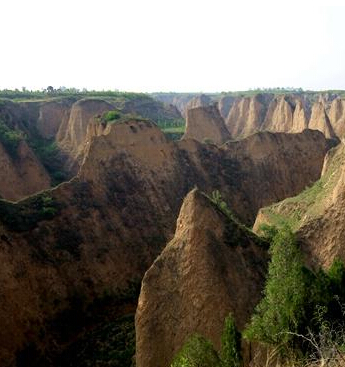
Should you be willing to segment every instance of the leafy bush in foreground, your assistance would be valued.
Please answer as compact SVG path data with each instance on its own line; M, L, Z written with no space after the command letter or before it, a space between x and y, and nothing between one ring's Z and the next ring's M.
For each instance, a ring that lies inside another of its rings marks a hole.
M240 335L236 329L232 315L230 314L225 320L224 327L221 339L221 352L218 354L215 350L211 342L205 338L197 334L196 334L189 338L180 351L175 357L170 367L241 367L241 356Z

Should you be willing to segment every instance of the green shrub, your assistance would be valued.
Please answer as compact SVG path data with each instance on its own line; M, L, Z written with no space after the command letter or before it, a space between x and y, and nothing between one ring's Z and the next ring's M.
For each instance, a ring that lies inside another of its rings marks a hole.
M225 322L221 340L221 357L222 367L241 367L241 335L237 330L235 324L233 316L230 314L225 320Z
M17 149L20 141L24 140L25 139L25 135L21 131L15 130L10 129L4 122L0 120L0 141L4 146L8 153L13 157L15 157L17 153Z
M41 137L37 136L35 138L31 137L28 141L29 145L33 150L40 161L46 169L52 179L52 184L56 185L68 179L68 175L63 169L64 161L61 155L60 156L60 151L56 143L53 139L45 139Z
M214 349L212 343L203 337L196 334L191 337L184 345L180 351L176 356L173 361L170 367L221 367L221 362L216 351Z
M170 367L241 367L241 334L237 331L234 320L231 314L225 319L224 327L221 339L221 353L219 354L215 350L211 342L205 338L197 334L193 335L184 345L180 351L175 357Z
M203 141L204 145L205 144L211 145L215 143L211 140L213 139L208 138L204 138Z
M117 120L119 120L122 116L122 115L119 111L113 110L115 111L109 111L105 113L102 117L102 120L106 122Z
M276 232L270 249L271 261L269 265L267 282L264 291L264 297L258 305L249 325L244 333L246 339L258 341L273 345L284 344L288 343L293 337L291 333L297 332L304 316L304 305L306 301L306 285L304 273L304 269L301 252L297 244L295 236L289 227L285 227Z

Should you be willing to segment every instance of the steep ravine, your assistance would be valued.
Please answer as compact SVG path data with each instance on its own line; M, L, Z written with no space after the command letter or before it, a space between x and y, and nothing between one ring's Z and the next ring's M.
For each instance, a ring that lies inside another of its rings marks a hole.
M176 219L185 195L196 186L207 194L219 190L230 207L243 222L252 224L259 207L296 194L319 177L322 167L323 157L329 147L329 143L320 132L306 131L300 134L279 134L261 133L238 142L229 143L221 148L191 140L169 142L153 122L130 119L93 128L100 133L90 137L79 174L70 181L14 204L0 200L0 298L0 366L14 366L24 355L32 366L54 366L52 356L62 352L82 332L83 324L76 321L71 333L65 333L73 323L76 314L87 312L94 316L99 302L109 299L116 304L130 290L132 285L140 282L144 274L174 234Z

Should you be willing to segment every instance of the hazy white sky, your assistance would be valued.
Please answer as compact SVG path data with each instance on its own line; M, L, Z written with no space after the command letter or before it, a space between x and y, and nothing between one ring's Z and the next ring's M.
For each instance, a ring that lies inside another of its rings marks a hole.
M28 87L38 89L51 85L93 89L115 89L133 91L189 91L204 92L238 90L260 87L301 87L305 89L345 89L345 1L289 0L254 0L250 1L214 0L30 0L2 0L0 6L1 55L0 60L0 89Z

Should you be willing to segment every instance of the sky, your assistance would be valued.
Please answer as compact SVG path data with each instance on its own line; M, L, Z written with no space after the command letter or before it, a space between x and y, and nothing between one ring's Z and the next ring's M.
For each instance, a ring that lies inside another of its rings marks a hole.
M173 91L180 92L216 92L275 87L291 87L315 90L334 89L345 89L345 0L274 0L198 0L3 0L0 4L0 89L15 88L41 89L50 85L56 88L63 86L101 90L105 89L141 92Z

